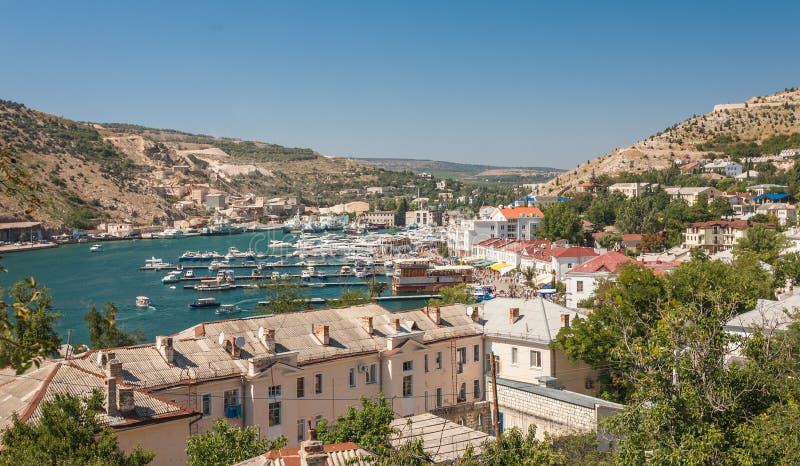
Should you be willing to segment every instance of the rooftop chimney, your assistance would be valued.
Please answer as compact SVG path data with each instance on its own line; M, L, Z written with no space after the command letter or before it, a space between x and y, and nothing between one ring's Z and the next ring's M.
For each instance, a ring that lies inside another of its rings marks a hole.
M569 327L570 321L570 315L563 312L560 316L561 326L562 328L567 327Z
M510 308L509 313L509 322L510 324L514 324L519 317L520 313L520 312L519 308Z
M427 314L429 318L434 324L439 325L440 325L441 321L440 315L440 307L436 306L438 307L428 308L427 309Z
M260 340L266 349L271 353L275 354L275 347L276 343L275 338L275 330L270 328L259 327L258 335Z
M321 324L312 324L312 331L315 337L324 345L328 346L330 341L329 330L329 326Z
M236 337L232 335L226 338L224 342L224 346L226 351L234 358L238 358L240 354L240 348L236 344Z
M400 321L400 319L396 318L393 319L392 318L390 324L392 329L397 332L399 332L401 328Z
M108 377L105 379L106 391L106 412L109 416L117 414L117 398L116 379L113 377Z
M159 351L167 362L169 364L174 364L174 352L173 341L172 337L162 336L156 336L156 346Z
M301 442L299 450L300 462L301 466L324 466L327 464L328 454L324 452L323 443L317 439L316 431L308 421L308 440Z
M362 316L361 319L362 328L368 333L366 334L372 335L374 331L373 324L373 317L369 316Z
M120 388L118 391L118 396L119 410L121 414L126 414L131 412L135 409L134 394L133 389L127 388Z
M106 374L109 377L114 378L118 380L123 380L122 373L122 363L115 358L108 360ZM110 357L113 353L109 355Z

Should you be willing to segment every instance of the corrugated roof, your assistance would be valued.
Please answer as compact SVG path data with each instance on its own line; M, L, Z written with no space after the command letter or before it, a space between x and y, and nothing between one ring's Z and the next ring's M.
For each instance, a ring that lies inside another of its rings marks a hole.
M482 442L491 438L488 434L452 422L429 413L425 413L406 418L395 419L391 424L392 428L396 429L396 433L390 437L390 443L395 449L408 442L421 439L424 451L431 455L434 463L450 462L462 457L468 446L472 445L476 454L480 454Z
M581 317L576 311L540 298L527 299L498 297L483 303L482 317L484 324L484 332L486 336L497 336L536 341L547 344L554 339L560 328L561 314L569 314L571 319ZM519 316L514 322L510 322L509 312L512 307L520 309Z
M326 466L345 466L347 465L366 466L373 463L368 458L373 455L365 450L359 448L357 444L350 442L343 443L323 445L323 450L328 454L328 458L326 462ZM301 464L299 453L299 448L273 450L259 456L237 463L232 466L292 466Z

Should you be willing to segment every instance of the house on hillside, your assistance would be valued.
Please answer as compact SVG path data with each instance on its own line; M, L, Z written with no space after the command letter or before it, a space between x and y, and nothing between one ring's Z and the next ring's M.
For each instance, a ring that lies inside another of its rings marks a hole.
M747 231L753 224L750 220L713 220L711 221L691 223L686 229L682 246L686 248L704 248L708 253L712 254L724 250L732 249L735 244L740 238L744 237Z
M739 163L731 160L719 159L706 164L703 166L704 171L708 173L715 173L729 177L736 177L742 173L742 165Z
M564 281L566 288L566 303L567 307L574 308L578 307L579 302L593 295L600 280L614 280L625 265L636 263L636 261L616 251L611 251L594 258L582 264L567 272Z
M629 198L637 197L651 190L652 186L650 183L617 183L612 185L608 187L608 192L619 192Z
M684 200L687 204L691 206L697 203L698 199L701 195L705 195L707 201L709 202L723 194L720 191L712 187L668 187L664 189L665 193L669 195L671 200Z
M602 191L603 186L597 183L588 181L578 184L575 188L575 193L583 193L596 194Z
M762 214L776 217L780 225L785 225L788 223L795 223L797 219L797 212L795 206L787 203L770 203L768 204L762 204L757 206L755 210L755 214Z

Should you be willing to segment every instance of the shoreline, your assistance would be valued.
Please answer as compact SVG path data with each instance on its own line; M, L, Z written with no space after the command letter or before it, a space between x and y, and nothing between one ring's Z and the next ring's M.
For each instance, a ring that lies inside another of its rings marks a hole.
M25 244L21 245L6 245L0 246L0 254L6 253L21 252L42 249L56 248L60 245L55 242L50 243Z

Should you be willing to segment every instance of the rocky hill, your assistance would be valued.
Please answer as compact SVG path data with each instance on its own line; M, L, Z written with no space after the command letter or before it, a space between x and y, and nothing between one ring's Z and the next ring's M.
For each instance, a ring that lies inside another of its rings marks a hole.
M710 113L694 116L648 138L599 157L561 175L540 187L538 193L567 192L581 182L590 180L594 176L628 173L640 173L647 170L667 168L679 160L746 154L751 155L766 151L772 145L761 147L762 143L775 137L800 132L800 89L789 89L769 96L754 97L742 103L716 105Z
M173 207L175 200L153 188L159 185L204 184L230 194L271 195L297 193L302 195L331 196L352 185L363 185L384 175L381 170L366 167L354 161L323 156L308 149L289 148L267 143L214 137L124 124L103 124L81 123L30 109L21 104L0 100L0 148L14 159L19 170L27 173L27 182L37 185L42 205L31 213L25 213L30 201L0 191L0 218L27 218L43 222L51 230L75 228L89 229L101 221L129 221L141 226L181 218L186 215Z

